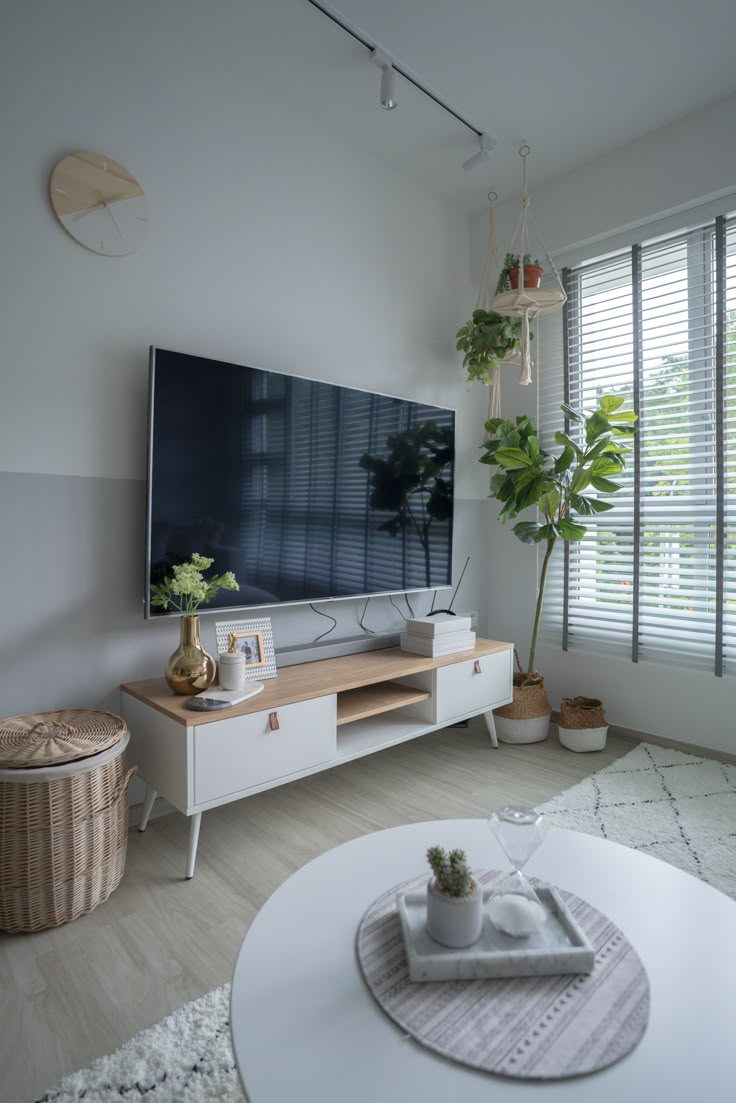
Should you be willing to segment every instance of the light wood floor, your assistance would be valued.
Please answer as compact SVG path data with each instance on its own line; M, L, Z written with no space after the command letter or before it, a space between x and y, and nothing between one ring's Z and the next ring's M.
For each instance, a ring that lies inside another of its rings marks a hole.
M477 717L467 729L448 729L204 814L195 879L182 880L187 837L187 819L177 813L152 820L145 834L130 831L126 875L108 902L88 916L57 929L26 936L0 935L0 1098L3 1103L28 1103L69 1073L116 1048L138 1030L157 1022L182 1004L229 980L237 952L248 926L265 900L292 872L325 850L367 832L404 823L443 818L482 818L504 804L538 805L630 750L633 743L611 735L605 751L584 756L565 751L553 737L541 744L491 749L483 720Z

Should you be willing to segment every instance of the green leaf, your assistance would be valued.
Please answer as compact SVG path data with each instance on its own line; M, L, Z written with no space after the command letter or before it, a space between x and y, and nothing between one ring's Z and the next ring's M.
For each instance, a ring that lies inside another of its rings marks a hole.
M591 477L601 477L605 478L609 475L615 475L620 473L622 466L621 461L611 456L604 455L595 459L590 468Z
M509 472L505 472L506 477L512 482L518 491L540 477L539 467L532 466L522 470L517 469L513 474Z
M510 519L516 516L519 512L513 499L510 499L504 506L498 516L498 520L505 524Z
M544 540L556 539L560 534L559 528L553 524L547 524L540 527L535 541L538 543Z
M632 409L627 411L621 411L616 413L615 417L610 419L612 423L624 422L628 424L634 424L638 419L637 415Z
M597 490L604 493L614 493L620 489L621 489L621 484L613 482L605 478L598 476L591 476L591 485Z
M566 444L563 450L555 462L554 467L555 474L560 474L568 470L572 464L575 458L575 452L572 447Z
M541 478L536 478L516 493L516 505L517 513L536 503L545 485L545 481Z
M585 497L580 495L573 495L571 499L571 503L574 509L578 512L585 515L591 515L607 511L614 508L613 504L602 501L598 499Z
M540 510L548 517L554 517L559 507L560 501L560 493L556 490L550 490L540 496L537 503Z
M584 414L570 406L569 404L563 403L560 408L567 418L581 424L585 424L586 419Z
M559 431L555 433L555 442L560 445L572 448L576 456L582 455L582 451L575 441L564 432Z
M574 492L584 489L590 484L591 478L591 469L581 466L575 470L571 483L571 490Z
M634 425L630 425L622 424L618 426L614 424L612 427L613 434L618 437L632 437L636 435L637 430Z
M563 518L559 523L559 531L562 538L568 541L578 541L583 539L587 532L587 528L571 521L567 518Z
M603 434L610 431L610 425L606 416L598 411L596 411L586 420L586 440L589 445L592 444Z
M604 415L609 415L620 408L625 403L625 396L620 396L606 395L601 397L599 404L600 409Z
M519 448L513 447L499 447L496 452L496 462L506 468L513 469L530 466L534 464L534 460L526 453Z
M586 515L592 515L595 511L593 507L593 500L578 494L573 494L571 497L571 505L577 512Z
M536 522L521 522L514 526L513 531L519 540L526 543L533 543L537 541L537 537L540 527Z

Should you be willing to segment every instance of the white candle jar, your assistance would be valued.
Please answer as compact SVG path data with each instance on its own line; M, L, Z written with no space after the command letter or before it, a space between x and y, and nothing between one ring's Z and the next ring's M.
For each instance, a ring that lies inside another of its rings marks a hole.
M222 652L219 655L219 683L221 688L227 690L241 690L245 684L245 657L242 653Z

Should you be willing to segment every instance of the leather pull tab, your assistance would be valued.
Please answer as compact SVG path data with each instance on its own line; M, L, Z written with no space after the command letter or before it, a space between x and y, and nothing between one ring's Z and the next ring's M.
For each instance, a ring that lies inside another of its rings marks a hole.
M480 660L475 660L474 665L474 670L475 674L480 674L481 672L481 667Z
M280 729L280 726L277 712L273 712L269 714L269 722L270 730L275 731Z

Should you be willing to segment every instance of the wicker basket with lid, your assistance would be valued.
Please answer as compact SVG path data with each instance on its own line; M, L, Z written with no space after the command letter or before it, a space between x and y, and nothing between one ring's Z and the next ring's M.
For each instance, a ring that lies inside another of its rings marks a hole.
M109 897L121 879L125 865L128 820L127 787L133 771L127 769L125 750L130 736L121 717L99 710L65 710L9 718L0 722L0 930L10 933L38 931L63 924L92 910Z

